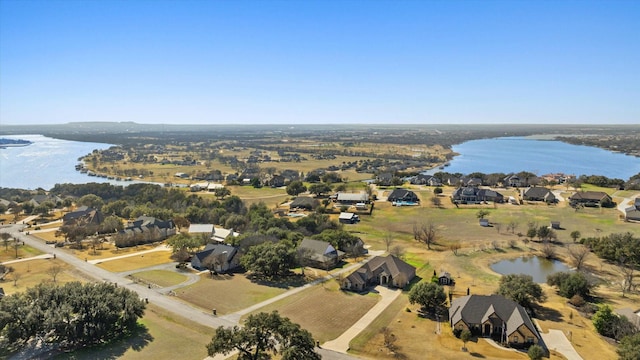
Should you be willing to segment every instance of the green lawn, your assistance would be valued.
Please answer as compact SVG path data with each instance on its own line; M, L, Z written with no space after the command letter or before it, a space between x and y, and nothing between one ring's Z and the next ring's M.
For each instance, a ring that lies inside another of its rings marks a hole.
M182 274L171 271L163 270L152 270L148 271L143 271L134 274L130 276L143 281L146 283L154 284L161 287L167 287L179 284L187 280L187 276Z

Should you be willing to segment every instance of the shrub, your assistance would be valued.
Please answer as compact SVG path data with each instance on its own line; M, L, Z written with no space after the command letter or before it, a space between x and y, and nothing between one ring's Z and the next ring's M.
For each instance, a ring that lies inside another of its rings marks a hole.
M569 301L569 303L574 306L579 308L585 305L585 301L583 297L577 294L576 293Z
M537 345L532 345L529 349L527 354L531 360L540 360L544 357L545 353L543 348L541 346Z

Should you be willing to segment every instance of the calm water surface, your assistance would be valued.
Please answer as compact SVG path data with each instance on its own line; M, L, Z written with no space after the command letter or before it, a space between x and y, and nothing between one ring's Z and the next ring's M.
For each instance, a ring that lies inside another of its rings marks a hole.
M561 262L556 260L549 260L538 256L528 257L523 256L515 259L504 260L493 264L489 267L493 270L503 275L512 274L522 274L531 275L535 283L546 283L547 276L558 272L562 272L570 270L568 266Z
M427 173L433 173L439 171L467 174L474 172L491 173L506 173L528 171L539 175L562 172L566 174L581 175L602 175L612 178L619 178L625 180L636 174L640 173L640 158L626 155L592 147L574 145L552 140L538 140L520 137L498 138L469 141L452 147L453 151L459 153L444 170L438 169L432 169Z
M74 183L107 182L104 178L91 177L74 170L79 158L90 153L95 149L106 149L113 145L108 144L68 141L45 137L40 135L20 135L18 136L1 136L6 138L30 140L33 144L26 146L0 149L0 187L11 188L32 189L41 188L49 190L57 183Z

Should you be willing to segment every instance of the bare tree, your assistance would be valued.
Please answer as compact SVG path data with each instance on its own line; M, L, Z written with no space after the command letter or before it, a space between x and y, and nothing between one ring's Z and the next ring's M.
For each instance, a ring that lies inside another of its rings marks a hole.
M502 225L499 223L493 223L493 225L497 232L500 233L502 228Z
M456 243L452 243L449 245L449 249L457 256L458 255L458 251L461 247L460 243L458 242L454 242Z
M59 274L63 271L63 269L60 265L56 264L54 264L47 270L47 274L51 276L54 283L55 281L56 283L56 279Z
M512 220L508 223L507 227L507 231L511 231L512 234L515 234L515 232L519 225L517 221L513 220Z
M552 259L556 257L556 253L555 249L552 244L548 241L544 241L543 247L542 248L542 252L546 259Z
M392 244L394 240L393 236L390 231L384 234L383 241L386 247L386 251L389 252L390 247Z
M13 271L12 276L14 283L14 287L18 285L17 284L18 280L22 277L21 273Z
M442 206L442 202L441 198L440 198L436 195L434 195L434 196L430 198L431 203L436 207L439 208Z
M591 250L587 247L582 245L573 245L568 248L569 254L572 260L573 265L579 270L583 267L585 261Z
M20 245L20 243L17 238L16 240L15 238L14 245L13 244L15 251L15 257L17 260L18 256L18 252Z
M397 246L393 246L390 250L390 254L398 258L403 258L405 253L405 249L401 246L399 245L395 245Z
M392 333L390 329L386 327L384 327L383 329L382 327L383 341L384 347L387 349L389 353L395 356L396 352L398 349L398 347L396 343L397 339L396 335Z
M418 241L426 244L428 249L431 249L430 245L436 241L438 235L436 226L433 223L429 222L420 224L414 223L413 233L414 235L414 239Z
M308 260L308 259L312 256L313 252L311 249L302 247L298 247L296 251L296 253L297 259L301 269L301 273L304 277L305 273L305 267L307 266Z
M623 297L625 291L630 292L633 287L634 271L637 264L630 262L626 256L621 256L618 263L618 267L620 271L623 276Z

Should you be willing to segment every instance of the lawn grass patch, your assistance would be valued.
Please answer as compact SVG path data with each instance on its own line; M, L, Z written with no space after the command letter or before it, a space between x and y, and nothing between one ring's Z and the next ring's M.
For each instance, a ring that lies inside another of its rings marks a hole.
M22 259L31 257L43 254L44 253L39 250L28 245L24 245L20 242L16 258L16 251L14 246L14 242L12 239L9 243L8 247L5 247L4 244L0 242L0 262L11 261L11 260Z
M20 292L44 282L52 282L53 278L48 272L50 268L54 265L60 266L62 270L56 277L56 283L64 283L74 281L80 281L81 279L75 276L72 271L72 267L59 259L35 259L33 260L23 261L7 265L14 269L12 273L8 274L3 282L0 282L0 286L4 289L6 295L10 295L15 293ZM15 273L20 277L17 282L17 286L14 286Z
M108 359L142 360L147 359L169 360L178 359L203 359L207 357L206 346L212 338L214 330L169 312L150 303L145 311L145 315L139 321L139 328L132 336L104 345L81 350L68 354L61 354L55 359L75 359L79 360Z
M112 272L121 272L134 270L162 264L170 263L174 261L170 257L171 253L167 251L156 251L154 252L146 253L141 255L112 260L97 264L99 267Z
M135 273L129 276L133 278L141 280L147 283L155 284L160 287L167 287L180 284L188 279L188 277L182 274L171 271L163 270L149 270Z
M379 295L373 293L361 294L343 291L338 288L337 282L329 281L283 299L260 309L255 312L269 312L276 310L282 315L301 325L301 327L311 332L316 340L322 343L336 338L349 328L373 307L380 299Z
M177 297L189 303L210 311L215 308L219 314L228 314L248 307L276 296L289 289L285 286L268 286L255 283L251 281L241 274L221 275L214 275L213 278L208 274L201 274L198 282L175 291Z

